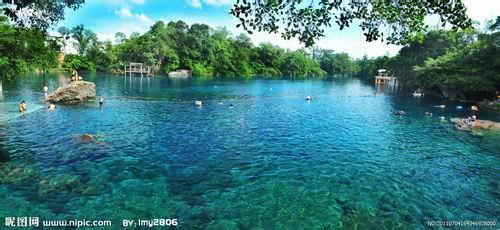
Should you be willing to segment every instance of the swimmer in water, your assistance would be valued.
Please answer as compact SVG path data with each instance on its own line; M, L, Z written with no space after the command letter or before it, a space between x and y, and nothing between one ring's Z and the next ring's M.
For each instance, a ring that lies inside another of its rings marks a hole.
M234 109L234 108L233 104L230 104L229 109Z
M56 107L56 105L52 104L51 103L48 107L50 111L54 111Z
M99 104L101 108L102 108L104 100L104 99L101 95L99 98Z
M405 112L401 110L402 111L398 111L394 113L396 115L401 116L399 115L404 115L405 113Z
M219 105L223 105L223 102L219 99L218 103Z
M19 107L19 112L23 112L26 111L26 103L24 100L20 102Z
M23 102L20 102L18 106L19 110L19 112L23 112L24 111L23 108Z

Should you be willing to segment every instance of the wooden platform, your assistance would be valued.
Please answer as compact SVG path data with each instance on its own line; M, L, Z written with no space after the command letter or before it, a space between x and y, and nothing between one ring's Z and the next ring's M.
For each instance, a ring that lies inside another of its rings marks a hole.
M144 65L146 64L140 63L130 63L129 65L125 65L124 72L126 77L128 72L129 75L136 74L140 74L141 76L145 75L149 76L153 75L149 66Z

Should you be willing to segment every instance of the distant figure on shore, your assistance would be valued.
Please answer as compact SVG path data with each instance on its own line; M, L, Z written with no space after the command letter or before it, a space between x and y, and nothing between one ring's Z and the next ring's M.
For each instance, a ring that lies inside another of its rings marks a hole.
M101 108L102 108L104 100L104 99L101 95L99 98L99 104Z
M19 105L19 112L23 112L26 111L26 103L24 100L20 102Z

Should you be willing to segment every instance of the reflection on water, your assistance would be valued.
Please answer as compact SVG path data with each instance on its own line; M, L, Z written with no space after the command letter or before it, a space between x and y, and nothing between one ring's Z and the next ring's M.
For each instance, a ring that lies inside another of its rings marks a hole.
M499 137L495 132L476 136L455 130L451 124L423 115L426 110L449 117L467 115L468 110L456 111L454 103L442 110L434 107L440 101L385 94L373 96L378 89L354 79L327 81L297 81L263 80L219 81L211 79L182 80L159 77L132 77L97 75L83 77L97 84L97 94L106 98L103 110L95 100L73 105L60 105L53 113L47 110L43 101L43 85L47 83L51 91L65 83L63 76L26 76L15 82L4 82L4 99L0 104L0 151L10 154L0 162L0 216L37 216L47 219L113 219L115 226L121 226L121 219L178 218L182 228L251 228L257 226L267 229L296 228L424 228L428 220L495 220L499 213L497 206L499 197ZM14 108L20 100L26 100L32 109L42 108L22 116L3 119L17 113ZM83 142L81 136L85 132L93 135L93 142ZM498 120L497 115L481 112L479 116ZM393 116L395 110L406 110L406 116ZM203 100L203 107L194 106L194 100ZM310 102L304 100L309 94L315 98Z

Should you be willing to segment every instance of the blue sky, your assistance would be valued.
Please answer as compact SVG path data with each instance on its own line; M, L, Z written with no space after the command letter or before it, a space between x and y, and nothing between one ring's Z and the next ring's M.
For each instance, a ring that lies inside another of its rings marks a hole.
M98 37L103 40L113 40L115 32L123 32L128 35L132 32L146 32L154 22L160 20L167 21L182 20L189 24L198 23L205 23L214 28L224 26L235 35L245 32L235 27L237 20L228 13L234 0L86 0L85 4L78 11L67 10L65 20L60 22L58 26L65 26L69 28L79 24L84 24L88 28L97 33ZM317 41L317 45L322 48L332 49L338 52L347 52L352 56L358 58L366 54L371 57L385 54L394 55L400 47L392 45L387 45L381 42L366 42L361 30L356 25L340 31L334 26L326 30L326 37ZM490 19L500 14L500 0L463 0L467 7L469 16L483 25L486 19ZM254 43L269 42L290 49L298 49L304 47L296 39L284 40L277 34L269 34L261 32L249 35ZM435 24L436 20L428 18L428 24Z

